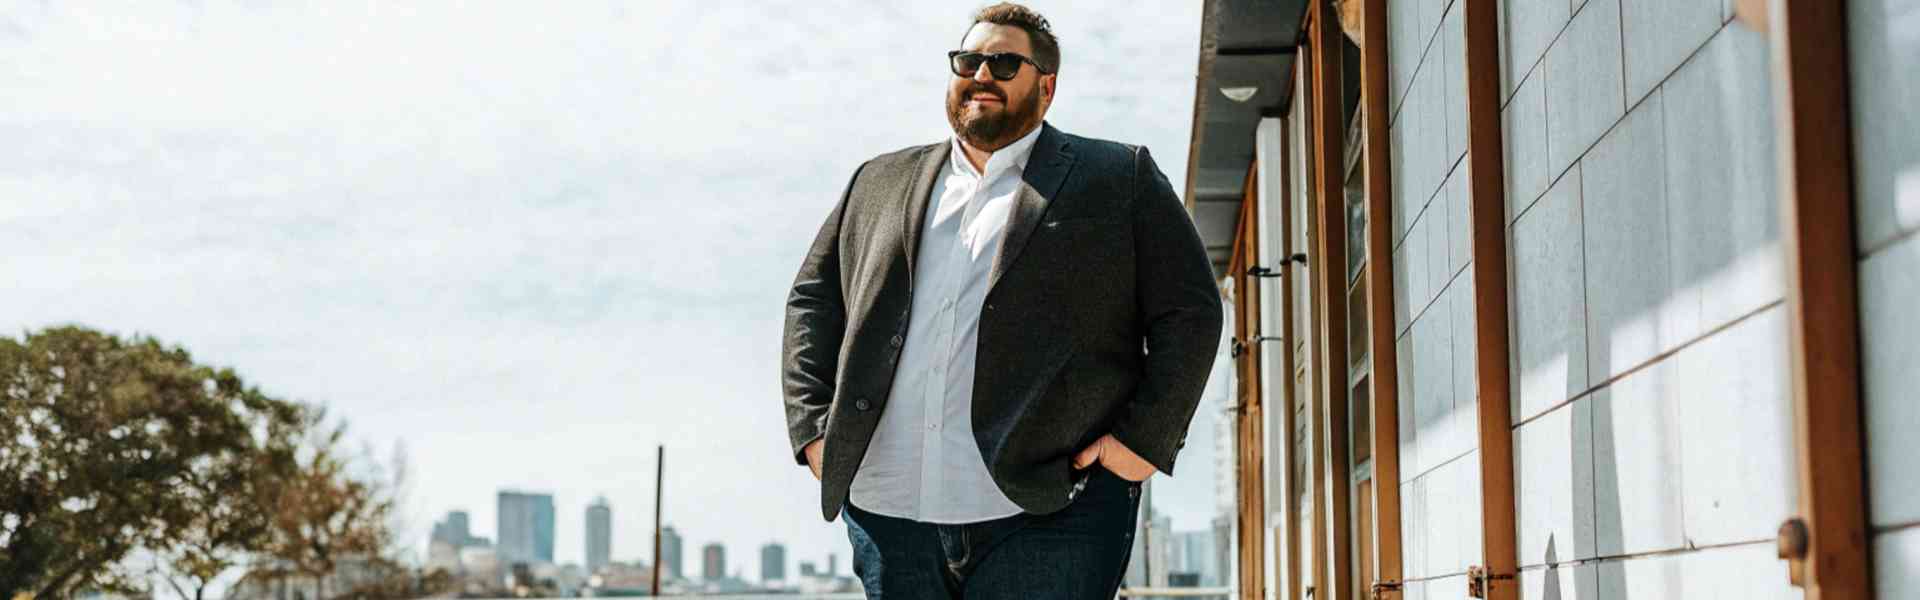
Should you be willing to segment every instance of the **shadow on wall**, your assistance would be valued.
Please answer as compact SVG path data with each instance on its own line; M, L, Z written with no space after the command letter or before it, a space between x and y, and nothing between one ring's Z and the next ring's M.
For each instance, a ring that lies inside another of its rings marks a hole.
M1514 276L1514 423L1531 426L1552 411L1572 410L1575 446L1559 468L1571 478L1571 515L1545 515L1549 520L1590 520L1593 525L1546 537L1544 556L1520 557L1521 565L1547 565L1540 589L1544 598L1608 596L1681 597L1681 557L1661 556L1557 567L1565 561L1624 557L1708 545L1755 542L1777 525L1770 512L1792 503L1792 442L1785 435L1785 364L1772 365L1786 343L1780 305L1785 286L1772 162L1774 145L1765 40L1736 26L1724 28L1602 137L1533 203L1523 203L1512 229ZM1597 571L1561 582L1565 569ZM1526 490L1524 469L1515 468L1516 490ZM1578 448L1581 427L1590 432L1590 447ZM1740 498L1737 491L1758 491L1763 498Z

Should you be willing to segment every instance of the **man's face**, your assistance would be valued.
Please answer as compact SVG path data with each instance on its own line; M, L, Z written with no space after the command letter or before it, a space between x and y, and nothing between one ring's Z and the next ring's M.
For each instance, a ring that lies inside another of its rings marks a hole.
M955 134L972 147L988 151L998 150L1015 140L1041 121L1053 95L1054 75L1042 75L1034 65L1023 63L1017 75L1008 81L994 80L990 69L983 64L970 79L951 74L946 101L948 118ZM1027 33L1018 27L977 22L966 36L960 49L985 53L1013 52L1032 58L1032 47Z

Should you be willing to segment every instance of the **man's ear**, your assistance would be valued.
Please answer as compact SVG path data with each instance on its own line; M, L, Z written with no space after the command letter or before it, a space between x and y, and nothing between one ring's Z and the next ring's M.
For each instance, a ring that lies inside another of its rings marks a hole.
M1056 72L1055 74L1042 75L1041 85L1043 97L1041 98L1049 105L1055 96L1058 76Z

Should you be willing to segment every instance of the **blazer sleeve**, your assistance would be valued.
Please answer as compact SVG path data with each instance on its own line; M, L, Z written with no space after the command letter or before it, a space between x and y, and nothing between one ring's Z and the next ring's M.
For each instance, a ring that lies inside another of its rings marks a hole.
M840 269L840 230L854 182L851 178L839 201L820 228L799 269L786 302L782 357L783 404L795 461L802 466L807 464L803 448L825 434L826 418L836 387L836 372L846 324L846 314ZM855 169L854 180L861 170Z
M1205 247L1183 204L1144 146L1134 152L1134 199L1132 210L1138 316L1146 347L1143 378L1111 434L1124 445L1169 476L1212 369L1223 330L1223 304Z

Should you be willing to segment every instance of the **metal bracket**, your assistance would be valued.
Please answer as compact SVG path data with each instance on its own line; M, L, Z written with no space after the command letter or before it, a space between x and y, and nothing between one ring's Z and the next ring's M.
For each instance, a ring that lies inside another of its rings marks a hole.
M1376 598L1390 592L1398 592L1402 590L1403 586L1403 582L1394 580L1381 580L1372 584L1372 595Z
M1806 557L1809 549L1809 536L1804 520L1795 516L1782 523L1778 532L1776 543L1778 558L1788 561L1789 583L1796 587L1805 588Z
M1286 274L1284 270L1278 270L1274 268L1258 266L1248 267L1246 274L1249 276L1266 278L1277 277L1281 277ZM1303 253L1296 253L1282 260L1282 262L1296 262L1304 266L1307 264L1307 255Z
M1467 574L1468 595L1473 598L1487 598L1487 591L1492 588L1493 582L1503 580L1510 581L1514 579L1514 574L1496 574L1481 566L1476 565L1469 567Z

